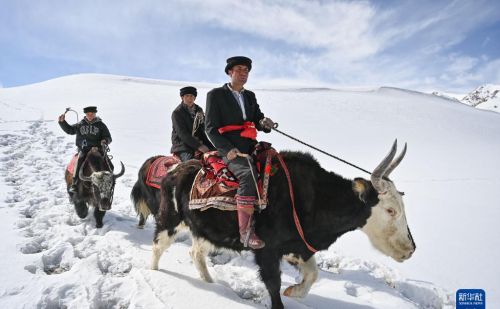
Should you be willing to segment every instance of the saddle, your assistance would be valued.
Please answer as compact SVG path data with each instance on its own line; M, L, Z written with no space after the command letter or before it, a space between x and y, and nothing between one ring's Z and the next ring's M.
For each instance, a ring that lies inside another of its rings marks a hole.
M66 168L68 172L72 175L74 175L74 171L78 161L79 153L75 153L71 158L70 162L69 163ZM106 154L107 158L106 162L110 170L112 171L114 170L114 166L112 162L111 163L112 156L110 156ZM92 149L87 152L87 156L90 151L98 151L100 150L96 147L92 147ZM101 154L102 156L102 151Z
M161 156L155 159L148 169L145 182L149 186L155 188L160 189L162 180L168 173L170 171L175 168L176 164L181 162L177 157L173 156Z
M202 167L195 178L190 194L189 208L203 211L210 208L216 208L222 210L228 210L232 211L236 210L236 201L235 197L239 184L238 180L228 168L227 165L217 151L212 151L204 154L201 160ZM256 163L258 178L257 182L260 199L258 207L262 210L267 207L267 194L269 183L269 177L275 174L277 166L272 164L272 159L276 153L275 149L271 147L271 144L264 142L259 142L251 155L254 162Z
M72 157L68 165L67 166L67 171L72 175L74 174L74 170L77 162L78 160L78 153L75 153Z

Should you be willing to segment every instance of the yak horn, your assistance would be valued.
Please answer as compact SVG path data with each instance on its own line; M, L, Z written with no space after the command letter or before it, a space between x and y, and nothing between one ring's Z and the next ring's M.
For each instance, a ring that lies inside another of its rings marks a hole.
M372 173L371 177L371 181L375 189L379 192L384 192L386 187L382 184L381 180L385 173L389 165L392 161L396 153L397 147L397 139L396 139L393 144L390 152L374 170Z
M89 182L91 181L91 177L87 176L84 176L83 173L83 167L82 167L79 172L78 176L80 180Z
M388 177L391 172L397 167L404 157L406 153L407 147L407 145L406 142L403 150L399 156L395 159L394 159L386 170L384 174L385 177Z
M124 175L125 169L124 165L122 161L120 161L121 165L121 171L117 174L113 174L113 177L116 179Z

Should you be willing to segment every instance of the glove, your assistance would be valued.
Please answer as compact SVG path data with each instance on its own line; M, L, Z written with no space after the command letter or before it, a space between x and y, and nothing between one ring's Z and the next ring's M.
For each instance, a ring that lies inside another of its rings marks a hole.
M209 149L206 145L203 145L199 146L197 150L203 153L205 153L209 151Z
M274 128L275 123L269 118L265 117L259 121L260 125L265 129L270 130L273 128Z
M235 159L239 154L241 154L239 150L236 148L231 149L229 152L228 152L226 156L229 161L230 159L230 161Z

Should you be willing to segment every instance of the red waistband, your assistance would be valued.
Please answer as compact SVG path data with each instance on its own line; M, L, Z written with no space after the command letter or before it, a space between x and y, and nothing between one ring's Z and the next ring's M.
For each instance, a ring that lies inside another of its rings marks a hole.
M218 131L221 134L232 131L242 130L240 134L240 136L251 139L256 140L257 135L257 131L253 122L247 121L240 125L229 125L219 128Z

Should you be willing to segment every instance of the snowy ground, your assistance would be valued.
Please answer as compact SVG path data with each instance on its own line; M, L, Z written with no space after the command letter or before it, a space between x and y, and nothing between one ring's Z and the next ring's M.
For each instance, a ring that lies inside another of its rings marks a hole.
M151 155L169 152L170 112L178 102L178 90L184 83L94 75L80 75L67 77L29 86L0 90L0 213L6 222L0 227L4 240L0 276L0 308L218 308L269 307L270 301L264 286L258 277L251 253L236 254L222 253L209 256L209 270L216 282L211 285L200 280L189 256L190 237L186 234L164 254L160 262L160 271L149 270L153 224L149 221L144 230L135 228L137 220L128 196L142 162ZM481 288L486 290L488 308L500 304L497 262L500 258L499 242L494 227L500 215L498 208L500 176L498 177L500 150L500 115L476 110L465 105L427 95L386 88L372 91L257 90L257 95L263 111L279 122L282 130L305 139L367 168L375 166L388 150L393 138L410 143L408 155L393 176L396 184L405 194L408 220L418 249L410 261L398 264L374 251L362 233L354 232L345 236L329 249L316 255L320 276L307 297L301 300L283 297L286 308L454 308L454 292L459 288ZM98 105L99 113L110 128L115 141L111 144L115 163L122 159L128 171L117 183L113 208L104 218L104 228L96 229L91 214L85 221L78 218L68 200L63 183L64 168L74 150L74 138L64 135L54 119L69 105L79 109L92 104ZM325 168L336 171L347 177L366 176L315 153ZM274 142L276 149L305 149L273 133L260 138ZM292 266L283 262L282 289L297 281L299 274ZM197 102L204 107L204 95L211 85L197 85L200 93Z

